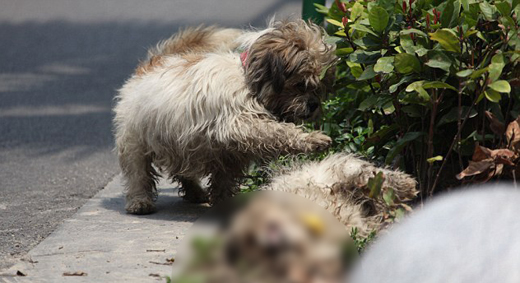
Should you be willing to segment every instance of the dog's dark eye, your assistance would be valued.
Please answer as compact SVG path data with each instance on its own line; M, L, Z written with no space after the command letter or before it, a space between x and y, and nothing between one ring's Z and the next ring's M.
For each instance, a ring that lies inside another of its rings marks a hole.
M307 87L306 83L302 81L303 82L299 82L296 86L296 87L298 90L303 92L306 91Z

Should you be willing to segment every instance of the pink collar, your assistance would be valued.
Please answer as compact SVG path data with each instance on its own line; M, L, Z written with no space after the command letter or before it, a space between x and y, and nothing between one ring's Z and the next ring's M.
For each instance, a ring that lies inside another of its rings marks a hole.
M247 50L245 51L241 53L240 52L240 57L242 64L243 67L246 68L246 61L248 56L248 52Z

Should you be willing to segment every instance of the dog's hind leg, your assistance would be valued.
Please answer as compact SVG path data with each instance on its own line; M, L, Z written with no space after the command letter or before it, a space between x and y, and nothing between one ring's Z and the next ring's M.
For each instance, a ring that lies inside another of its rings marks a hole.
M213 173L211 177L210 196L210 203L213 205L217 204L226 199L233 197L238 191L238 187L237 182L238 176L229 173L222 170Z
M183 199L189 202L194 203L205 203L209 201L208 194L200 185L198 180L191 178L183 177L178 175L177 178L181 184L182 187L179 192Z
M209 192L210 203L214 205L237 194L239 190L238 180L243 177L245 169L249 163L247 157L239 155L234 155L230 153L223 153L220 162L213 167L211 174Z
M156 188L156 178L158 175L152 165L152 160L151 156L147 155L143 149L139 145L131 149L128 145L122 150L120 147L119 158L120 163L126 183L126 204L125 208L128 213L135 214L148 214L155 211L155 206L154 201L157 195Z

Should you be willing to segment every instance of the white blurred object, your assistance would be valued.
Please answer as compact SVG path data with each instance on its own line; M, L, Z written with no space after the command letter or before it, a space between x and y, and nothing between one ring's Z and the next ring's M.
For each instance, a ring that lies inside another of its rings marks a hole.
M390 229L389 233L383 236L368 249L362 257L361 264L356 267L350 282L357 283L390 283L394 282L405 283L485 282L516 283L520 281L520 192L507 184L481 186L473 189L444 195L425 205L424 209Z

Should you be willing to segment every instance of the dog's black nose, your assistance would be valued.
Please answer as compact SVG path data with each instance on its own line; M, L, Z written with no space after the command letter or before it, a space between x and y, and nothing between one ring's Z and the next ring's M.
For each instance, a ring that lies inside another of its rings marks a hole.
M311 101L313 102L309 102L308 107L309 110L312 114L320 105L321 104L317 101Z

